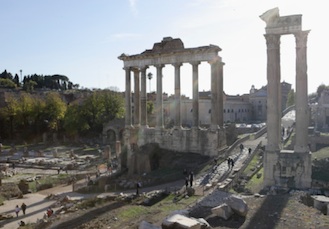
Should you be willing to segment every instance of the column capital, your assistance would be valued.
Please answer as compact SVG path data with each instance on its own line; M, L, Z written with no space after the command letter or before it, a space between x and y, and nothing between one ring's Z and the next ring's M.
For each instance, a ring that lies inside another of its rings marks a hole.
M221 62L222 58L220 56L216 56L216 57L209 61L207 62L211 65L219 63L223 63Z
M150 67L146 65L141 67L140 66L140 71L142 71L142 72L147 70L147 69Z
M153 66L157 68L157 69L160 68L160 69L164 67L164 65L162 64L158 64Z
M181 67L182 65L182 63L176 63L172 64L174 67Z
M192 64L190 65L196 66L200 64L202 62L198 61L193 61L188 63Z
M306 47L308 35L310 31L311 30L306 30L308 31L301 31L294 33L294 34L296 41L296 48L301 48Z
M279 34L265 34L264 36L266 40L267 48L268 49L279 49L280 47L280 39L281 35Z

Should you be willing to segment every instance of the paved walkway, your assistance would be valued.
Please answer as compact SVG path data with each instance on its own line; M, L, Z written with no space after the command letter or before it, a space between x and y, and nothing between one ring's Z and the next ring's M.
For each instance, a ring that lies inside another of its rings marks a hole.
M42 218L48 207L55 203L55 201L46 199L49 194L62 195L80 199L97 195L95 194L90 194L88 195L72 192L72 185L65 185L41 191L37 193L27 194L21 199L14 199L5 201L4 205L0 206L0 214L10 214L14 216L12 219L4 220L0 221L0 227L7 229L17 229L18 223L22 220L26 223L33 223ZM213 182L219 183L218 182L222 181L235 171L242 167L245 160L249 157L248 148L255 149L258 144L262 141L264 146L266 139L266 134L259 138L254 140L248 140L244 142L244 149L241 153L239 146L235 148L229 156L235 161L235 165L233 169L229 169L226 160L200 177L196 177L194 183L194 187L202 187ZM179 190L184 186L184 179L152 187L143 187L140 189L140 193L153 191L154 190L162 190L167 189L172 191ZM18 217L15 216L14 210L16 205L20 206L24 202L27 206L26 215L23 215L21 211ZM129 194L136 192L134 190L128 190L123 192ZM99 196L112 195L116 193L103 193Z

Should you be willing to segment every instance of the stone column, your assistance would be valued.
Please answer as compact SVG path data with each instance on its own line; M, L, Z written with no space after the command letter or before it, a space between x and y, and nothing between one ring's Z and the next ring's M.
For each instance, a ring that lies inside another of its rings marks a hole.
M132 70L128 67L129 68L124 68L126 77L125 82L126 80L125 97L125 110L126 108L125 117L125 126L127 127L131 127L132 122L131 121L131 76L130 71Z
M218 110L218 70L219 72L218 66L218 62L217 60L213 62L210 62L211 66L211 129L216 130L214 129L218 129L218 115L219 117Z
M193 73L193 86L192 84L193 90L193 124L192 128L198 128L199 126L199 99L198 82L198 64L199 66L200 62L192 62L191 65L192 65Z
M175 128L177 129L181 129L181 94L180 77L180 68L182 64L180 63L176 63L172 65L175 67Z
M134 126L136 127L140 126L140 91L140 86L139 73L140 73L139 69L135 68L133 69L134 75Z
M296 41L296 104L295 102L296 108L296 142L294 147L294 151L302 153L309 152L308 141L308 134L309 114L307 88L307 39L309 31L301 31L294 34Z
M281 98L280 89L281 88L280 81L280 35L268 34L265 35L267 47L267 79L268 83L267 88L267 131L267 135L268 141L266 150L272 152L276 152L280 151L281 133L281 107L280 102Z
M146 66L141 69L141 125L143 126L147 126L147 100L146 83L146 70L148 67Z
M163 101L162 82L162 67L163 69L164 65L156 65L157 77L157 83L156 102L156 127L157 129L161 129L164 127L163 124Z
M219 60L217 64L218 64L218 80L217 85L218 89L218 102L217 100L218 108L218 123L217 123L219 127L223 127L224 123L223 110L224 105L223 98L223 69L224 63Z

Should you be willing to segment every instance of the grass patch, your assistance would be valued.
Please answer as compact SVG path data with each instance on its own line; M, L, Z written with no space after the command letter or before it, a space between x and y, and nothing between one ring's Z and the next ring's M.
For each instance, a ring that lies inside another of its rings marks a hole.
M326 148L323 148L317 151L312 153L312 161L316 159L319 160L324 159L329 157L329 147L324 147Z
M193 204L197 201L198 197L194 196L187 198L183 198L178 202L174 203L174 199L177 195L171 194L157 203L151 206L133 205L128 205L121 208L117 215L120 225L129 225L132 221L136 221L136 219L147 218L149 222L157 222L161 221L173 211L179 209L186 209L189 205ZM116 228L116 223L114 223L112 228Z
M254 155L252 159L246 168L243 172L242 174L243 176L247 176L252 173L254 172L252 171L258 168L256 168L259 163L260 159L260 154L258 153L255 155Z
M66 184L71 175L67 174L57 174L59 175L45 176L44 176L36 182L29 182L29 189L33 192L37 192L35 191L41 190L40 187L49 187L49 188L62 184Z
M255 175L251 177L251 178L246 185L246 188L249 190L253 193L258 193L263 187L264 168L261 168ZM261 174L261 175L258 179L257 174Z

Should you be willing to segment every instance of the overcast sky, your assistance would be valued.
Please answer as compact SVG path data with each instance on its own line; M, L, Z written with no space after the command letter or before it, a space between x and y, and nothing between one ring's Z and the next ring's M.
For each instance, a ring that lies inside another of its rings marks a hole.
M0 72L7 71L15 74L22 70L23 75L39 74L45 75L60 74L65 75L73 82L85 88L102 88L117 87L121 91L125 91L125 74L122 61L117 58L123 53L134 55L152 48L154 43L159 42L165 37L180 38L183 42L186 49L213 44L218 46L223 50L219 53L224 63L224 91L231 95L248 93L253 84L257 89L267 84L266 75L266 61L265 22L258 17L271 8L278 7L281 16L302 14L302 30L311 30L308 37L308 93L314 92L321 83L328 85L327 66L328 41L329 41L328 23L325 1L319 0L308 1L296 0L171 0L31 0L0 0L0 21L1 35ZM281 79L291 84L295 89L295 39L293 35L281 36ZM192 65L183 64L181 78L182 93L191 97L192 85ZM210 90L210 64L202 63L199 67L199 90ZM169 65L164 68L164 91L170 94L174 93L174 67ZM156 89L155 68L151 67L147 70L155 75L151 81L147 80L147 91Z

